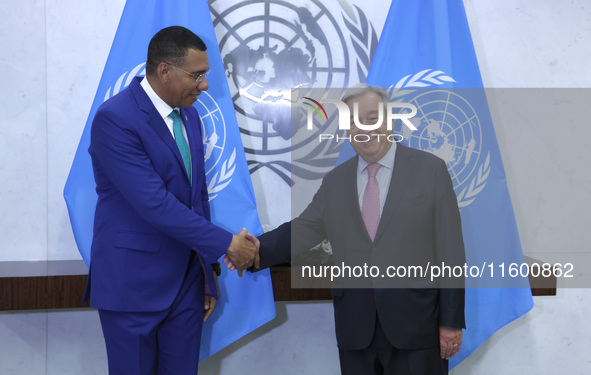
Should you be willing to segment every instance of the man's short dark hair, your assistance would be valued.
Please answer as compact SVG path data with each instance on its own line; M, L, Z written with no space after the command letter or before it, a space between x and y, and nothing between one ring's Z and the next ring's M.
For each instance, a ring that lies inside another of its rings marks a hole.
M202 39L187 28L180 26L173 26L162 29L154 35L149 44L146 68L146 72L149 76L155 73L160 63L165 62L177 65L181 65L188 54L188 49L196 49L200 51L206 51L206 46Z

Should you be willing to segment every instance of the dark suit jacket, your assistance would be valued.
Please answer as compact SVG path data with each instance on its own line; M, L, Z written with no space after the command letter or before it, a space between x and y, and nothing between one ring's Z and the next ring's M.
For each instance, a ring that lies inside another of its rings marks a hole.
M118 311L161 311L169 307L177 295L186 272L192 251L196 251L195 265L203 267L210 295L217 295L211 267L227 249L233 235L211 223L205 174L201 125L197 112L193 107L181 110L190 147L192 164L192 185L188 179L178 148L171 133L140 84L141 77L136 77L127 88L101 105L93 120L90 149L98 196L95 218L89 278L85 297L91 296L91 305L95 308Z
M301 252L314 246L326 238L331 242L335 264L402 265L418 265L430 261L432 265L443 260L449 265L464 265L465 259L459 211L452 183L444 162L432 154L398 145L391 183L374 242L372 242L365 228L358 203L356 173L358 156L353 158L339 166L325 176L321 186L310 204L299 217L260 237L261 269L290 259L290 250ZM421 288L385 288L388 278L377 278L370 281L372 289L332 288L338 347L344 350L359 350L368 346L373 336L377 315L390 342L397 348L416 349L439 346L438 326L464 327L464 290L460 288L427 288L420 281L415 285Z

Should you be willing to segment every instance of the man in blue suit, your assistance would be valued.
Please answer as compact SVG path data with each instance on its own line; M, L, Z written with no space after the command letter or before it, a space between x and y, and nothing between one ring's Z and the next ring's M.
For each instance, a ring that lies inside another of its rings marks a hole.
M218 259L224 254L243 269L253 264L256 248L246 237L246 229L235 235L211 223L204 167L204 158L200 119L193 105L202 91L208 89L207 73L209 68L206 46L199 37L186 28L175 26L158 31L149 44L145 78L136 77L126 89L104 103L97 111L92 125L90 149L98 196L95 218L90 270L85 298L91 298L91 306L98 309L107 349L110 374L197 374L202 323L213 313L219 293L214 272L219 273Z

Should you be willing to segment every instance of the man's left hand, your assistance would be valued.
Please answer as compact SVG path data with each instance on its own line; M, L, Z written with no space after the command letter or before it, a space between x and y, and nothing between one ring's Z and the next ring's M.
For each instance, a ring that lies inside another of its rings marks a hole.
M211 315L214 311L217 305L217 299L211 296L205 295L204 306L204 315L203 322L205 322ZM216 274L214 272L214 276L217 292L217 294L220 295L219 289L218 278Z
M460 350L462 342L462 330L463 329L459 328L441 326L439 327L440 347L440 354L442 359L448 359L453 357Z
M217 303L217 299L211 296L205 296L204 311L204 316L203 321L205 322L211 315L214 311L216 307Z

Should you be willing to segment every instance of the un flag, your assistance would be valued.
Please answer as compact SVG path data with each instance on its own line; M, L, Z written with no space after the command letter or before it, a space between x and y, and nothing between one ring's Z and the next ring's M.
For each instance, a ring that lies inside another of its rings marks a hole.
M472 353L497 330L530 310L533 306L533 300L527 279L520 279L507 283L499 277L498 271L493 278L490 271L497 271L500 264L523 264L524 260L502 162L484 90L462 0L419 0L415 1L393 0L366 82L386 88L394 100L407 101L418 106L418 115L410 121L419 129L413 132L404 127L396 129L405 136L405 145L433 153L446 161L461 210L462 225L468 266L487 272L484 278L467 278L466 283L466 329L461 350L449 363L452 368ZM348 143L343 146L338 163L348 159L354 152Z

